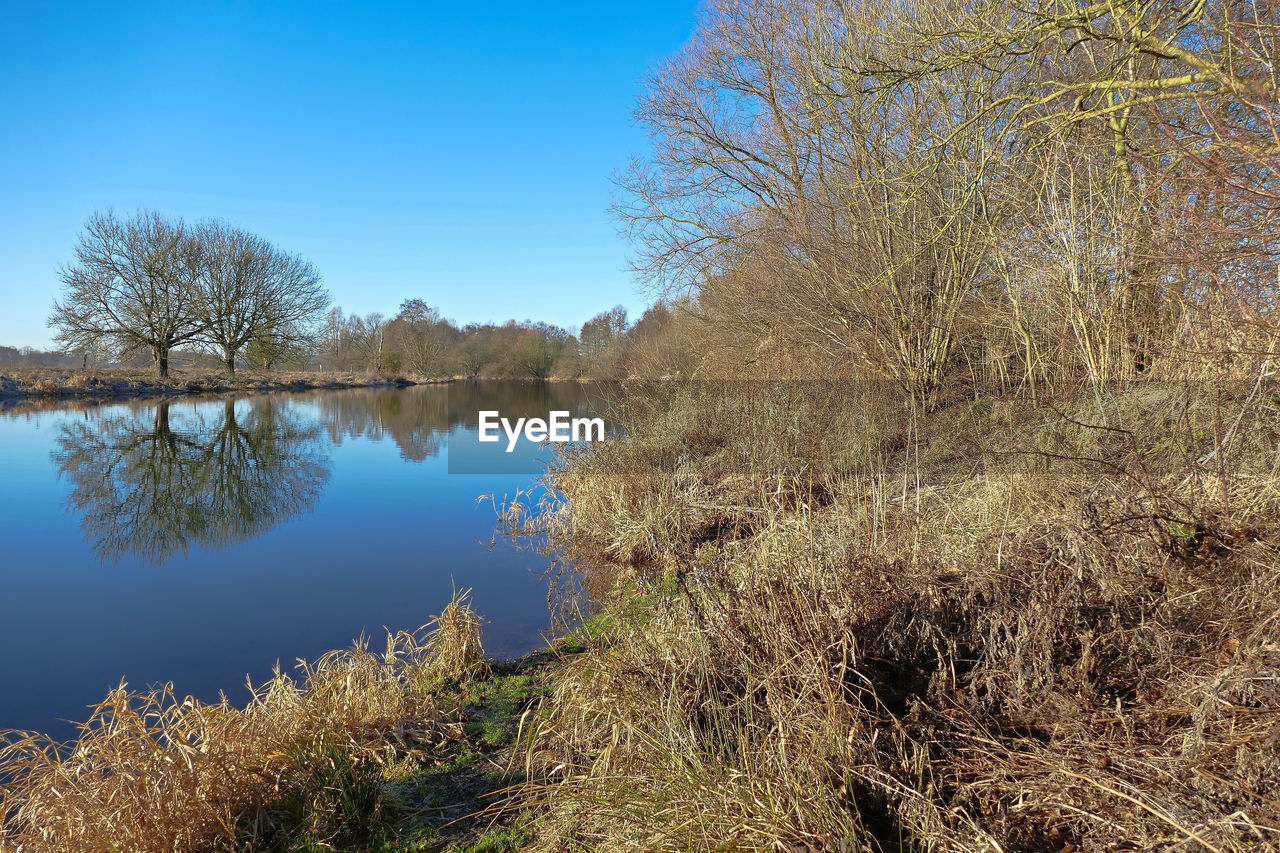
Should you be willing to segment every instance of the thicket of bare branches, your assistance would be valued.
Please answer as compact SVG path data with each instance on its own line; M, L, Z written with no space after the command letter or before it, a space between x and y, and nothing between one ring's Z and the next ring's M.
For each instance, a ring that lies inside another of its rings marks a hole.
M1131 0L711 0L692 42L655 74L638 112L653 132L652 156L630 168L624 210L642 247L638 266L658 287L693 291L679 308L702 321L694 376L788 380L660 383L616 405L622 427L610 443L564 454L536 511L505 508L515 530L548 535L579 575L562 584L565 607L598 606L595 646L560 677L533 744L561 785L529 784L556 829L539 849L879 851L1247 851L1280 849L1280 619L1275 365L1280 141L1275 126L1279 9L1265 2Z
M1270 355L1277 283L1280 144L1275 117L1280 10L1264 2L1157 2L1049 0L1023 4L1002 0L945 3L881 0L717 0L708 6L692 42L653 75L637 112L653 136L652 153L627 170L622 211L641 247L638 267L660 289L693 289L710 317L740 347L807 351L871 375L893 378L908 392L929 397L947 371L961 364L996 381L1033 384L1063 373L1103 381L1147 374L1167 363Z

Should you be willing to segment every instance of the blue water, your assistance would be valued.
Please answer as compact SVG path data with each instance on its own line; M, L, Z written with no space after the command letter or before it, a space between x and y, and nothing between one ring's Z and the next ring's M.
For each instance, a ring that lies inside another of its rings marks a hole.
M495 535L495 512L483 494L510 495L535 483L531 473L449 474L448 443L474 439L476 408L539 412L575 406L583 393L577 387L486 383L461 394L443 386L84 406L75 403L43 411L13 407L0 413L0 686L0 729L28 729L68 738L90 705L123 679L136 688L172 681L178 693L214 700L220 691L242 700L246 676L261 681L278 660L286 669L367 633L380 642L384 631L418 628L447 603L454 589L472 588L474 606L487 621L484 638L490 654L509 658L542 646L549 624L547 558ZM533 460L545 457L549 449L524 448Z

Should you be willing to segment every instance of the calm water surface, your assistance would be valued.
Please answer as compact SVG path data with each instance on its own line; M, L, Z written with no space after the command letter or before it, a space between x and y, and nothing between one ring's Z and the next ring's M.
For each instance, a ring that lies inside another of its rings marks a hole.
M474 588L474 606L486 618L486 647L496 656L515 656L542 645L549 622L545 557L494 538L495 514L481 494L511 494L534 483L530 473L448 474L449 442L474 441L476 411L483 408L545 417L547 410L582 408L584 393L577 385L480 384L476 386L425 387L170 401L0 411L0 529L3 533L0 580L0 727L40 730L64 739L92 704L123 679L138 688L173 680L177 692L212 701L221 689L241 701L246 675L261 681L278 659L286 668L361 636L421 626L448 601L453 588Z

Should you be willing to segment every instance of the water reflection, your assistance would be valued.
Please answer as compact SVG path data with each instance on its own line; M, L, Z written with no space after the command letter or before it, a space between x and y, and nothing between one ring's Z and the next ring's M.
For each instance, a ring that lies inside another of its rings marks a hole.
M134 687L174 680L179 690L209 701L244 684L246 674L261 682L276 660L312 659L365 633L416 628L442 607L456 588L472 587L484 618L486 649L498 657L514 657L539 647L548 623L546 557L494 539L495 512L477 496L528 493L535 479L526 474L449 475L449 457L474 434L478 411L491 408L513 417L543 416L551 409L575 411L595 387L488 382L474 385L282 393L227 399L30 401L0 409L0 516L6 520L5 556L0 561L0 648L6 649L3 676L22 690L0 690L0 728L28 728L66 738L76 733L64 720L78 719L124 676Z
M480 410L497 410L510 417L545 417L550 410L566 410L576 416L589 414L589 394L578 384L479 382L405 389L370 389L308 395L280 395L221 401L170 401L85 411L83 418L61 423L51 458L72 489L67 501L100 560L117 562L127 554L159 563L194 546L217 548L256 537L284 522L311 512L330 478L330 448L348 438L395 442L404 461L421 462L441 455L452 430L475 429Z
M307 514L318 500L330 475L330 463L318 424L270 396L238 402L230 399L215 405L189 406L162 401L152 407L61 424L52 457L61 475L72 484L67 505L81 517L81 526L99 559L116 561L128 554L159 562L194 545L216 548L255 537L283 522Z
M577 383L543 383L508 381L457 382L446 387L366 390L325 395L319 399L321 416L333 441L339 444L344 437L362 437L374 440L390 439L400 448L402 459L420 461L437 456L446 444L446 436L458 427L477 428L479 410L495 410L510 418L546 417L551 410L569 411L572 416L586 416L592 411L590 390Z
M336 444L347 438L364 438L374 441L390 439L400 448L402 459L418 462L438 456L445 444L445 437L460 418L455 414L451 414L448 395L443 388L412 388L403 390L390 389L366 390L327 395L319 397L319 415L330 438Z

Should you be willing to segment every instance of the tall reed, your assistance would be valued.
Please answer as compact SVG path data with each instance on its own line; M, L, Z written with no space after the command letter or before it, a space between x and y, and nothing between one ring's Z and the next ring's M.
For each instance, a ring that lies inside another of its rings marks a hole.
M383 652L374 651L363 639L347 650L330 652L313 662L300 662L296 678L278 670L267 683L250 687L252 699L241 708L224 698L213 704L175 695L172 686L136 693L122 683L94 708L73 744L59 744L34 733L8 732L0 749L0 849L7 851L164 851L288 847L304 838L324 842L351 841L378 821L383 804L376 769L407 748L429 748L445 740L452 710L442 705L427 685L436 677L475 671L483 654L478 622L465 593L458 594L430 629L389 634Z

